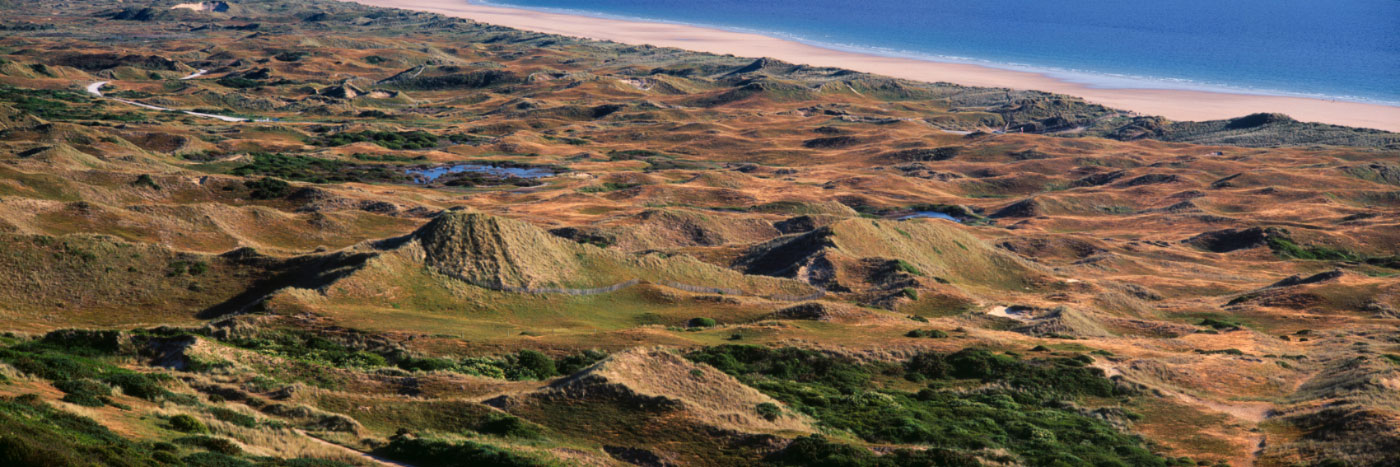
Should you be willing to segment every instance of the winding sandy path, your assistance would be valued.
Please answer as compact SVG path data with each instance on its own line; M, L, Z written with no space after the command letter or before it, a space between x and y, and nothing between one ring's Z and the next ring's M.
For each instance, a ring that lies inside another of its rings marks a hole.
M180 80L187 80L197 78L206 75L208 72L208 70L202 69L198 69L195 73L188 75L184 77L180 78Z
M110 99L114 101L151 110L162 111L178 112L193 116L205 118L215 119L227 122L247 122L251 121L250 119L210 114L190 111L176 110L142 103L130 100L110 97L105 96L101 91L102 87L111 81L103 81L90 84L85 88L87 92L97 97Z
M411 465L382 458L327 441L309 434L299 429L292 430L316 443L339 450L363 460L369 465L373 465L393 467L415 467Z

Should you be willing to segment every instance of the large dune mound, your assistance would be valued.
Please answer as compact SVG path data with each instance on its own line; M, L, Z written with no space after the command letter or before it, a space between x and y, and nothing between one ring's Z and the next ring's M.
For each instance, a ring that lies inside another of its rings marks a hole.
M809 295L817 291L810 286L794 280L747 274L702 262L690 256L656 254L636 255L575 242L552 235L537 226L521 221L473 212L447 212L406 237L381 244L382 251L401 260L382 258L376 261L392 268L421 266L430 271L474 285L499 290L556 293L589 294L613 290L640 282L649 282L696 291L737 295Z
M772 404L782 407L781 403L722 372L706 365L698 365L664 349L635 349L614 355L585 370L525 396L529 399L546 404L586 401L610 401L631 404L659 413L676 414L691 421L714 427L748 433L809 432L813 430L810 419L785 409L783 414L770 421L760 415L757 408L760 404Z
M915 275L932 277L956 284L1008 288L1021 288L1035 283L1042 274L1028 263L1004 251L994 248L956 226L937 220L890 221L862 219L849 219L825 226L804 234L786 237L756 246L738 261L738 266L751 273L797 278L812 283L828 283L833 280L862 281L854 271L862 263L894 261L904 271Z

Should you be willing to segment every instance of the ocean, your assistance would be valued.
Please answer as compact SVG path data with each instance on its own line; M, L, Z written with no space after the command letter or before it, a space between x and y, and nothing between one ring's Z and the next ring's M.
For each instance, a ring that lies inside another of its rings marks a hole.
M1041 73L1065 80L1105 88L1193 89L1296 96L1400 105L1400 0L1079 0L1057 1L1029 0L859 0L490 0L488 4L603 17L657 21L759 33L831 48L884 55L968 63Z

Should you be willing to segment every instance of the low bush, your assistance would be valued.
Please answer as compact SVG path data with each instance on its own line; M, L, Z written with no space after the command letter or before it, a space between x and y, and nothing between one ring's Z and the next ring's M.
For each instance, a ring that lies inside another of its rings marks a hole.
M348 132L338 133L326 136L316 142L321 146L341 146L354 143L369 142L389 149L400 150L426 149L436 147L439 143L439 137L423 131L416 130L407 132L372 131Z
M491 413L476 426L472 430L485 434L528 439L542 439L544 435L540 427L515 416L502 413Z
M100 407L108 404L111 391L110 387L95 380L86 378L56 381L53 386L66 394L62 400L73 404L90 407Z
M119 387L125 395L153 401L167 400L179 402L176 397L161 385L161 380L169 378L165 375L140 373L118 367L102 360L102 354L93 347L75 346L70 347L65 344L39 341L19 345L6 349L0 349L0 360L13 366L19 370L54 382L55 386L67 394L65 398L71 402L83 405L94 405L98 402L109 403L107 386ZM110 345L95 341L98 349Z
M117 435L91 419L53 408L31 395L12 398L0 398L0 427L4 427L4 436L0 437L0 465L15 466L103 465L122 466L163 465L153 449Z
M198 435L179 438L174 440L175 444L181 444L201 448L212 452L229 455L239 455L243 450L235 443L229 439L209 436Z
M691 319L687 322L687 326L693 328L707 328L716 326L718 324L714 319L706 317L697 317Z
M553 360L545 354L533 350L525 349L519 351L514 357L514 364L507 371L507 376L513 379L544 379L558 375L557 369ZM516 372L516 375L512 376L512 371Z
M290 192L290 184L284 181L269 177L264 177L259 180L250 180L244 182L245 187L250 190L250 196L254 199L263 200L276 199L284 197Z
M885 455L877 456L868 449L841 443L831 442L821 435L810 435L795 439L787 447L768 456L764 460L767 464L793 466L854 467L903 467L910 466L974 467L982 465L974 456L945 449L933 448L919 450L899 449Z
M906 337L919 338L946 338L950 336L944 331L934 329L932 330L912 330L906 333Z
M252 162L234 168L229 173L240 176L260 175L270 177L274 180L281 179L320 183L347 182L406 182L412 179L397 166L381 164L358 164L337 160L306 156L271 153L249 153ZM418 160L413 158L405 158L397 156L373 156L357 155L357 159L371 161L385 161ZM287 191L283 190L268 198L257 199L267 199L285 196Z
M253 428L258 426L258 422L256 418L233 410L221 407L215 407L209 411L216 419L236 425L248 428Z
M142 187L148 187L156 190L160 190L161 188L154 180L149 174L142 174L137 177L137 179L133 182L133 186Z
M1024 360L979 349L966 349L957 353L921 353L900 365L866 364L803 349L726 345L697 350L687 357L715 367L818 421L827 429L846 431L865 441L878 443L933 444L942 448L928 453L870 459L863 448L851 449L822 440L808 439L770 457L769 462L787 465L905 465L954 464L971 459L970 453L1002 450L1013 455L1005 462L1035 465L1164 465L1163 461L1145 448L1140 439L1118 431L1103 421L1080 413L1059 401L1085 396L1116 397L1121 393L1098 369L1086 367L1088 357ZM931 385L915 394L879 388L874 379L902 372L911 380L929 380ZM969 383L978 390L959 390L956 386ZM924 454L937 460L919 459Z
M782 413L781 408L776 404L765 402L757 405L755 410L760 416L769 421L773 421L780 417Z
M343 368L372 368L386 366L388 363L384 356L366 351L354 349L335 341L308 332L288 330L284 331L264 331L252 337L236 338L228 341L233 345L267 354L300 360L308 362Z
M247 89L256 88L264 85L265 84L261 81L235 76L228 76L217 79L215 82L222 86L235 89Z
M443 467L464 465L502 467L524 467L547 466L548 463L496 447L470 441L450 442L441 440L423 439L401 434L393 437L388 445L376 452L385 457L423 467Z
M184 414L181 414L170 417L169 422L171 426L174 430L189 433L203 433L207 431L207 427L199 420L189 415Z

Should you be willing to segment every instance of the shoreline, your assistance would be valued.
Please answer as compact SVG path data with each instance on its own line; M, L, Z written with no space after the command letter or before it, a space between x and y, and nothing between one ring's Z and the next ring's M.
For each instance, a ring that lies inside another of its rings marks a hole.
M1265 112L1284 113L1299 121L1316 122L1400 132L1400 107L1374 104L1311 98L1194 90L1160 89L1101 88L1059 79L1040 73L1005 69L981 65L885 56L827 48L796 41L757 34L668 23L622 20L468 3L464 0L342 0L373 6L430 12L529 31L638 45L649 45L744 57L767 57L797 64L848 69L861 72L926 82L946 82L969 86L1036 90L1079 97L1087 101L1144 115L1158 115L1174 120L1218 120Z

